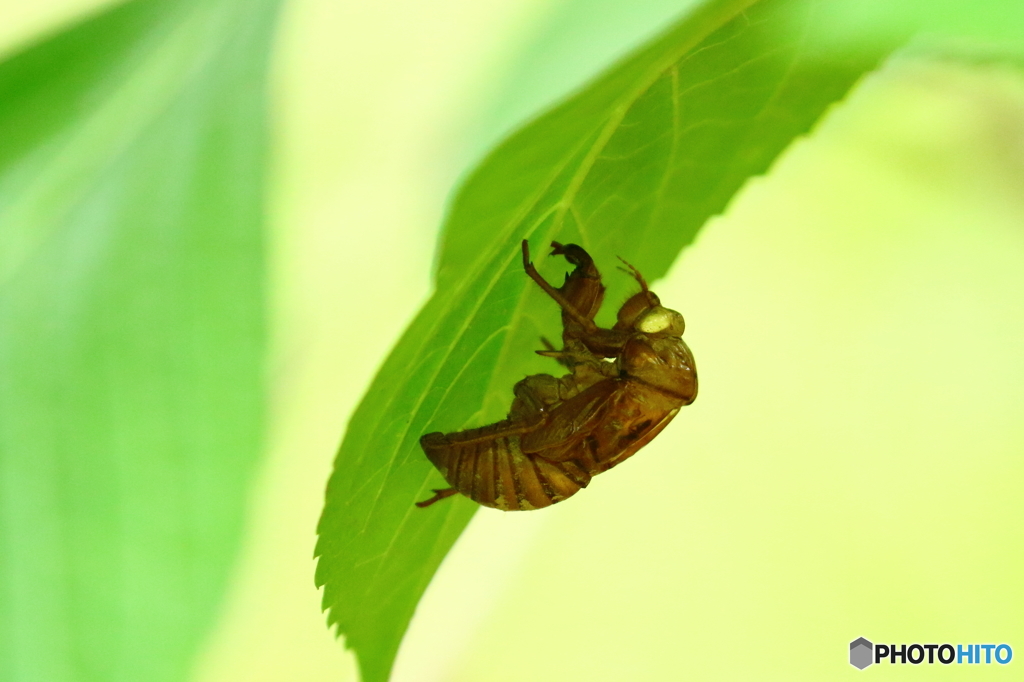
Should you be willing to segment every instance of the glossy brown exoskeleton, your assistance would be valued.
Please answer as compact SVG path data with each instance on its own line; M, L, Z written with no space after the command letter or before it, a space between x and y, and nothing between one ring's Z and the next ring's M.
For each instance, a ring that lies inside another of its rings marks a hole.
M601 277L588 253L578 245L553 243L553 253L562 255L575 266L561 288L552 287L534 268L524 239L523 258L525 273L556 301L562 309L563 348L537 352L557 359L571 371L560 379L546 374L530 375L515 385L513 402L507 419L487 426L447 434L429 433L419 439L425 453L451 486L417 505L423 507L459 492L481 504L505 510L537 509L564 500L588 484L591 478L625 460L654 438L682 407L696 398L697 382L693 355L681 338L685 325L680 313L663 307L636 268L628 267L642 288L619 309L616 323L610 328L599 328L593 320L605 295Z

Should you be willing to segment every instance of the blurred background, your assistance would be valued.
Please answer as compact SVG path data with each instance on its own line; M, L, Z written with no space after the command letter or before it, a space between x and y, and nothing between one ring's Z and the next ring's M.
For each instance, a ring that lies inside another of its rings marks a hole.
M418 610L393 673L396 680L503 680L828 679L860 674L846 662L849 641L1008 643L1024 654L1022 529L1024 355L1024 86L1019 69L896 58L859 85L810 135L787 150L768 176L749 182L724 215L712 220L655 291L687 318L687 339L700 366L701 397L640 455L566 504L532 515L481 510L445 562ZM285 4L272 57L272 131L268 234L270 330L268 445L248 495L241 549L215 623L195 657L193 681L356 680L354 659L323 625L311 558L325 482L348 415L407 322L430 293L430 267L446 201L461 176L503 135L670 21L687 3L560 0L363 3L297 0ZM30 5L2 0L0 54L7 54L105 3L43 0ZM1003 674L1002 666L980 666L971 677ZM888 678L907 672L885 665L869 674Z

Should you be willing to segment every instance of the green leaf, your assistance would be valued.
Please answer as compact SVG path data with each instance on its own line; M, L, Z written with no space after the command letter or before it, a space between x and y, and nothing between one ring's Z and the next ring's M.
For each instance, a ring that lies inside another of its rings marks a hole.
M808 0L716 0L696 6L663 36L648 44L560 106L511 137L484 161L462 187L446 224L437 273L437 290L390 356L352 418L331 477L319 529L317 584L325 586L324 606L357 655L366 682L384 681L416 604L440 562L477 507L459 496L422 510L412 504L445 484L417 445L420 434L477 426L502 418L510 405L512 384L527 373L556 370L553 363L532 355L541 334L557 337L558 314L554 305L523 276L518 243L525 236L540 261L551 239L582 243L595 257L609 284L609 302L623 300L631 281L614 270L616 254L628 259L651 279L660 277L708 218L720 212L746 180L766 170L775 158L900 42L899 31L846 45L810 47L807 39L828 14L829 5ZM560 279L549 266L548 278Z
M181 680L214 614L238 545L246 487L261 452L264 408L263 367L265 341L262 200L266 138L264 78L276 0L138 0L94 17L0 64L0 628L0 679L18 681Z

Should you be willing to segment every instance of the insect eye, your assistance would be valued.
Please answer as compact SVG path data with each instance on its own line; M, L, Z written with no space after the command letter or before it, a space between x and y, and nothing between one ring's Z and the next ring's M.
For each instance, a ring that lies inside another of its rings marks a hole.
M669 311L659 306L650 310L637 321L636 326L637 330L644 333L657 333L663 331L670 326Z
M635 328L642 333L651 334L667 332L673 335L681 336L684 328L684 322L682 316L675 311L658 306L650 310L638 319Z

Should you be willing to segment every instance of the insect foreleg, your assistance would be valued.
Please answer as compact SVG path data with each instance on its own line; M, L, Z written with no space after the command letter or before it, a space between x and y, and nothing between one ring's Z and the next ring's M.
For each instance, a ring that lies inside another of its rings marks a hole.
M597 330L596 324L584 315L555 288L550 285L540 274L530 260L528 240L523 239L522 246L524 269L529 277L535 281L571 318L589 332L593 332Z

